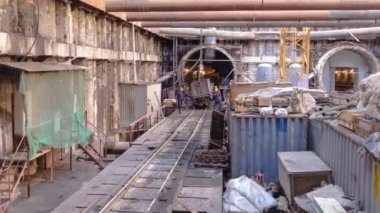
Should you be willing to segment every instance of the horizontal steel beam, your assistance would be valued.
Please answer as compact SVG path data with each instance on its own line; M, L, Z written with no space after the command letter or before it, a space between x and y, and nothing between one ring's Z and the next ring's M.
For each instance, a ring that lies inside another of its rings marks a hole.
M310 21L339 20L369 20L380 19L380 10L368 10L364 11L360 10L332 10L334 11L326 10L294 11L283 10L281 11L215 11L209 12L205 11L193 12L146 12L142 13L138 12L133 12L127 13L127 21Z
M158 33L170 36L189 37L198 36L202 35L203 36L214 36L220 38L226 39L249 40L254 40L259 38L274 39L278 39L279 34L280 33L276 31L268 32L252 32L244 31L246 32L236 31L229 31L213 29L209 29L189 28L160 28L158 32Z
M380 9L380 0L106 0L106 10L112 12L127 12L170 11L192 11L241 10L367 10Z
M227 21L222 22L212 21L200 21L196 22L192 21L182 22L141 22L141 27L148 28L159 28L163 27L168 28L202 28L215 27L219 28L226 27L240 27L238 28L247 27L308 27L367 27L380 26L380 21L376 20L353 20L349 21L233 21L235 22Z
M185 28L160 28L159 33L174 37L184 37L189 36L189 37L210 36L214 36L220 39L247 40L279 40L279 31L265 31L261 32L259 31L255 32L245 31L230 31L211 29ZM368 28L355 28L335 30L315 31L310 31L310 36L312 40L320 40L337 39L339 38L344 39L351 38L355 39L360 38L371 38L376 37L380 35L380 27L372 27Z

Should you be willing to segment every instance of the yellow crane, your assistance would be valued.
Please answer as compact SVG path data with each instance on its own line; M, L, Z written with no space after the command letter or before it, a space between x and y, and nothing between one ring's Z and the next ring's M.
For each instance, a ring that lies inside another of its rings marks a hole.
M289 65L294 64L300 64L302 67L302 74L306 76L309 74L310 66L310 28L304 27L302 30L282 28L280 30L280 61L279 59L280 67L280 76L279 80L282 84L282 82L288 82L288 77L290 72L289 69ZM303 76L298 76L296 77L300 78Z

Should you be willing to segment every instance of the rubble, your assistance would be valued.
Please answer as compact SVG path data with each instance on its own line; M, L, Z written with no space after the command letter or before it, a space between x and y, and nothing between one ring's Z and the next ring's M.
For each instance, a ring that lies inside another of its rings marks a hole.
M340 213L347 213L343 208L335 199L331 198L326 198L314 197L312 200L312 208L311 212L323 212Z
M377 74L373 74L361 81L359 85L360 89L359 96L359 102L357 108L365 111L369 114L374 117L378 117L380 113L380 73L375 73Z
M241 176L241 177L234 179L229 180L227 184L227 188L224 194L223 199L224 212L231 212L231 209L239 209L238 213L239 212L262 212L271 208L277 206L277 201L272 197L270 193L266 192L264 188L251 179L246 176Z
M359 200L356 199L351 197L347 196L344 192L339 186L331 184L325 185L327 184L322 184L323 185L322 187L310 192L305 194L301 196L295 197L294 199L297 206L306 211L309 212L312 210L312 203L313 198L319 197L320 198L332 198L336 200L346 211L351 212L356 212L359 210L360 206Z
M368 138L359 151L362 155L366 154L368 152L372 154L375 158L380 159L380 133L378 132L377 132L368 137Z
M209 150L196 150L195 153L195 158L196 160L195 165L200 166L204 166L217 167L226 168L228 165L228 154L226 150L222 149L213 149Z

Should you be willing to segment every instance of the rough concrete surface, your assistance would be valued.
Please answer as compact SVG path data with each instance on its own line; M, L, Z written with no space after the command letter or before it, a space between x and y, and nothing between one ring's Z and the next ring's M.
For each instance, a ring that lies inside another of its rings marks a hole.
M50 170L46 170L35 175L32 180L31 193L31 197L27 198L27 188L25 184L20 187L21 194L18 199L11 203L9 209L8 213L21 213L25 212L32 213L46 213L50 212L62 202L69 197L80 188L84 184L91 179L99 172L99 168L90 161L85 162L84 160L77 161L75 156L73 156L73 170L69 171L69 156L65 156L64 161L57 160L56 162L57 166L55 170L55 174L54 183L50 182Z

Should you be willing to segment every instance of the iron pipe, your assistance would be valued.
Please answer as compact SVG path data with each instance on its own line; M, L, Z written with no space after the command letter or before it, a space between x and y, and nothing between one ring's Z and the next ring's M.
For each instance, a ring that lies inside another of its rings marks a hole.
M106 0L106 10L112 12L132 12L165 11L213 11L220 10L218 11L229 10L367 10L380 9L380 1L376 0L233 0L235 1L227 0L179 0L175 1L171 0Z
M184 22L141 22L141 27L148 28L202 28L214 27L218 28L229 27L361 27L380 26L380 22L376 20L352 20L350 21L253 21L217 22L213 21L213 22L208 21L202 22L190 22L192 21Z
M279 31L252 32L246 31L241 32L239 31L227 31L212 29L187 28L160 28L159 33L174 37L183 36L195 36L199 37L201 35L205 36L208 35L217 37L223 39L248 40L279 40ZM330 39L356 37L375 37L380 35L380 27L372 27L368 28L356 28L335 30L311 31L310 34L311 40L317 40Z
M194 12L167 12L163 13L153 12L146 12L142 13L138 12L133 12L127 13L127 21L302 21L345 20L367 20L380 19L380 10L369 10L365 11L349 10L343 11L335 10L331 11L325 10L295 11L290 11L285 10L281 11L216 11L208 12L204 11Z

